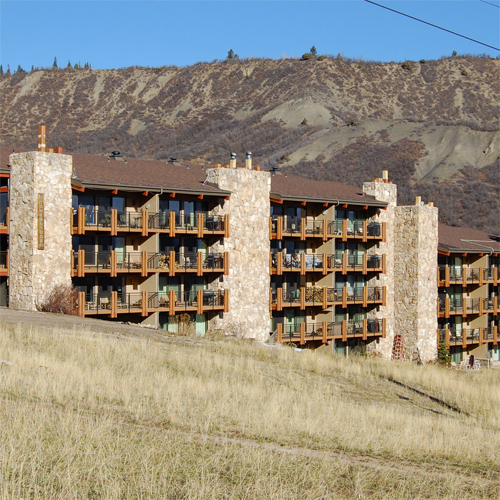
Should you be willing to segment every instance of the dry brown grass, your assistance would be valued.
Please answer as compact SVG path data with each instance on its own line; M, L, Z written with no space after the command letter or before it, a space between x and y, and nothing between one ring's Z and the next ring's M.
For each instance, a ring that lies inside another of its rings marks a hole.
M28 327L3 326L0 332L0 358L13 364L0 364L0 440L2 447L0 470L2 498L417 498L498 498L500 467L496 454L500 446L500 396L497 390L500 373L491 370L468 375L434 367L421 367L363 359L346 360L315 352L298 353L290 349L272 349L246 342L207 342L201 345L183 343L181 338L169 344L138 339L119 339L85 332L37 331ZM455 412L388 381L391 377L440 398L472 415Z

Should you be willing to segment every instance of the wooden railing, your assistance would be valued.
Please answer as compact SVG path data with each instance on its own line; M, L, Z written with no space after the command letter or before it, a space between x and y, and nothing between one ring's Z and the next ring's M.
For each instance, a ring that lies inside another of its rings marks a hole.
M453 329L438 329L438 342L444 341L448 349L451 346L462 346L464 349L468 345L478 344L480 346L484 344L484 343L493 342L494 346L498 344L498 326L497 326L483 328L483 327L471 329L462 329L460 332Z
M468 315L482 315L488 313L498 314L499 306L498 295L491 298L466 298L452 299L448 297L442 298L438 298L438 304L437 308L438 316L446 318L455 315L460 315L464 317Z
M465 287L470 284L477 284L481 286L488 283L494 284L496 286L498 283L498 268L494 266L486 268L470 268L463 266L438 266L438 278L439 286L444 287L448 287L452 285L460 284Z
M9 232L9 207L7 207L6 210L4 217L0 217L0 234L8 234Z
M0 276L8 276L9 274L9 250L5 250L7 251L0 251Z

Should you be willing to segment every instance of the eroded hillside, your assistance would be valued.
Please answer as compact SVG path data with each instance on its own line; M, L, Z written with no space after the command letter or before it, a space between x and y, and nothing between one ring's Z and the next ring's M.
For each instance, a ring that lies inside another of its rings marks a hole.
M355 185L378 174L386 166L400 187L401 202L409 202L417 190L443 204L443 185L455 189L463 203L458 212L468 214L471 210L461 193L472 168L478 170L482 201L498 207L498 185L489 181L498 169L499 148L500 60L472 57L455 57L403 66L395 63L359 63L332 59L304 61L294 60L257 60L199 64L185 68L129 68L117 70L78 70L36 71L4 77L0 83L2 114L0 136L1 144L16 147L35 147L37 126L45 122L50 143L70 151L101 154L117 149L129 156L162 159L173 155L187 160L211 163L225 162L230 151L252 151L256 162L265 168L277 164L309 177L338 179ZM443 216L447 222L472 225L494 231L487 217L452 217L443 205Z

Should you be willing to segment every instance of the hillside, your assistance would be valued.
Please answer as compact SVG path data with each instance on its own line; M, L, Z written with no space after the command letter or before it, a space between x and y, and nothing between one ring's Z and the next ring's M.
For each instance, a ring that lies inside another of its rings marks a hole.
M243 341L221 335L211 338L171 336L167 332L69 316L9 310L0 310L0 438L3 446L1 478L3 498L92 499L312 499L497 499L500 483L498 423L500 416L499 370L458 371L430 365L420 366L358 356L332 356L331 345L319 350L301 350Z
M38 125L45 122L50 143L74 152L101 154L118 149L128 156L161 159L176 156L185 160L225 164L229 151L236 151L241 158L246 150L252 150L256 163L266 168L277 164L301 175L321 179L333 179L354 184L379 176L382 168L388 168L392 179L398 182L401 203L411 202L417 193L441 206L442 222L476 227L498 233L495 210L486 211L480 207L489 206L498 210L500 60L476 57L454 57L437 61L413 62L409 64L356 62L327 58L323 60L237 60L214 63L201 63L190 67L130 68L115 70L42 70L5 76L0 81L1 117L0 144L15 147L36 147Z

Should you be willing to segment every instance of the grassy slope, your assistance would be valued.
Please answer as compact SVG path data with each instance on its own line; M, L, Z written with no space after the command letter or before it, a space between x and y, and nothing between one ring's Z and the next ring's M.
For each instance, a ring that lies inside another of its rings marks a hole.
M459 373L430 366L422 367L382 362L374 359L348 360L316 352L298 353L290 349L272 349L253 344L228 341L196 342L180 338L126 338L72 330L44 330L4 324L0 333L0 358L13 364L0 364L0 440L3 446L0 469L3 498L233 498L498 498L500 467L497 454L500 444L500 395L493 388L498 386L500 372ZM392 377L438 397L470 414L458 413L388 381Z

